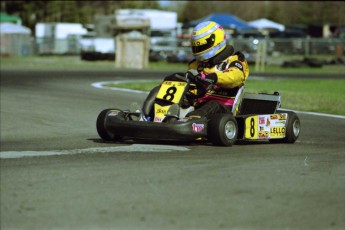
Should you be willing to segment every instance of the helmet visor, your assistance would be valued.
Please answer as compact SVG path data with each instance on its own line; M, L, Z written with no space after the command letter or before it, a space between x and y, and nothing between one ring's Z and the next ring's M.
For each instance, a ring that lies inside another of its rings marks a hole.
M213 47L213 46L215 42L215 35L213 34L208 38L206 40L206 44L201 45L197 46L192 46L192 52L195 53L199 53L209 49L209 48Z

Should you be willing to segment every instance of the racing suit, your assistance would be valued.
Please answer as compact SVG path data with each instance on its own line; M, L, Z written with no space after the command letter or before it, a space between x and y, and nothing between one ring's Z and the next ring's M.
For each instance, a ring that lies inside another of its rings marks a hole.
M198 100L195 106L196 110L188 114L188 116L205 116L209 119L215 113L232 111L231 110L236 95L240 87L243 86L249 74L248 64L244 56L241 52L234 52L233 46L227 46L224 50L214 57L206 61L201 61L193 60L188 64L189 69L195 70L199 73L198 75L209 80L213 81L214 87L208 90L204 96Z

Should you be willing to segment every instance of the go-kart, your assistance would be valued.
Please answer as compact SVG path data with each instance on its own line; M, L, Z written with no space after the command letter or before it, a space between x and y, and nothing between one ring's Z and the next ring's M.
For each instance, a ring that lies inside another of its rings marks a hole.
M271 142L290 143L294 143L300 135L300 121L297 115L292 111L286 111L278 110L280 107L280 96L277 91L272 94L256 93L244 93L244 86L239 88L235 97L231 112L214 114L209 120L205 117L186 116L189 112L194 111L194 105L198 98L202 97L213 84L202 80L194 81L183 73L175 73L164 78L160 85L154 88L149 94L142 107L133 105L131 109L123 110L116 108L112 108L101 111L97 118L96 125L97 131L100 137L106 141L122 141L128 139L142 139L176 141L188 141L203 140L208 141L217 146L231 146L238 140L244 141L263 140L267 140Z

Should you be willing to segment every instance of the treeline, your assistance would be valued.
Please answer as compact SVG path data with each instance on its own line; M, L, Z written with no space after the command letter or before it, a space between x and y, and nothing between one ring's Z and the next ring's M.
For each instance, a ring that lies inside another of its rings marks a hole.
M8 1L1 1L1 12L5 12L9 14L19 16L22 20L22 24L32 29L34 29L36 22L72 22L81 23L85 25L88 24L93 23L95 14L113 14L116 9L129 8L138 8L136 9L145 8L160 9L159 1L78 1L74 0L62 1L48 1L26 0L20 1L16 0Z
M250 21L262 18L266 18L285 25L298 24L314 25L331 24L337 26L345 25L345 1L227 1L223 1L191 1L187 2L183 9L181 16L182 16L184 21L194 20L196 18L200 18L211 13L217 12L222 13L230 13L246 21Z
M296 24L317 25L330 24L334 26L345 26L345 1L225 1L169 1L169 6L163 7L159 4L159 1L78 1L74 0L62 1L45 1L29 0L21 1L13 0L11 1L1 1L1 12L5 12L9 14L21 17L23 25L34 29L36 22L76 22L84 24L93 23L94 15L99 14L113 14L116 9L132 8L139 9L157 9L174 11L178 12L180 22L186 22L204 17L212 13L230 13L246 21L250 21L260 18L265 18L287 25Z

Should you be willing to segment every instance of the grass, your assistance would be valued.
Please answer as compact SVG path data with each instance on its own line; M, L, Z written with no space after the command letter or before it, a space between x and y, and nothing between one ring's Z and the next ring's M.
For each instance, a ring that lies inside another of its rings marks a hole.
M274 73L291 73L302 74L306 73L311 74L344 74L345 76L345 65L341 66L342 65L324 65L324 66L320 68L312 67L301 67L297 68L289 67L271 66L266 66L265 68L265 72ZM253 66L249 69L253 71L256 68Z
M341 115L345 115L345 80L337 80L327 79L323 80L317 79L313 80L269 80L265 81L261 80L248 80L246 86L246 91L257 92L263 92L272 93L277 90L281 95L282 108L285 108L302 111L317 112Z

